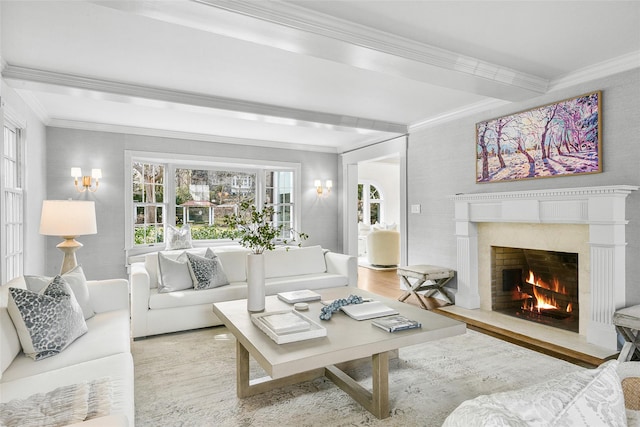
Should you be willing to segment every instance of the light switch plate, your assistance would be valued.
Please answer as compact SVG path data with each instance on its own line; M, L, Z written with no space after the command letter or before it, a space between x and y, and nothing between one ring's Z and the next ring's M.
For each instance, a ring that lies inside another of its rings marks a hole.
M419 204L413 204L415 205L411 205L411 213L420 213L421 211L421 205Z

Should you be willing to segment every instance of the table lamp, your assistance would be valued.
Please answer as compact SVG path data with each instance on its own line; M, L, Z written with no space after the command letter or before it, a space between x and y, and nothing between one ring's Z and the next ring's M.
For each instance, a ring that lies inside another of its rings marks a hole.
M40 230L40 234L51 236L59 236L66 239L56 246L64 253L63 263L60 274L64 274L74 268L77 264L75 252L83 245L74 239L81 235L96 234L97 230L95 210L95 203L91 201L59 200L44 200L42 206Z

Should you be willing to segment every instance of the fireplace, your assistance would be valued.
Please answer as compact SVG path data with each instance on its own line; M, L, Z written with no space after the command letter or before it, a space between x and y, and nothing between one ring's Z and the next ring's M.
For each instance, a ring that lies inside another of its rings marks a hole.
M638 190L639 186L621 185L608 186L468 194L458 194L449 197L455 204L455 231L457 243L456 266L457 292L455 298L455 305L464 309L491 310L491 279L481 274L482 260L491 251L479 246L479 241L483 239L479 232L483 225L505 225L519 227L518 231L510 230L507 234L511 237L519 235L528 228L543 227L560 227L549 234L537 249L571 252L570 248L555 248L554 244L566 244L574 233L565 231L562 227L577 227L587 235L581 239L587 249L579 251L579 335L589 343L614 352L617 348L617 336L612 320L613 312L626 304L626 278L625 199L633 191ZM496 246L527 247L523 245L492 243ZM488 304L485 297L489 293Z
M491 288L492 311L542 324L578 333L579 325L578 253L574 253L510 247L491 246Z

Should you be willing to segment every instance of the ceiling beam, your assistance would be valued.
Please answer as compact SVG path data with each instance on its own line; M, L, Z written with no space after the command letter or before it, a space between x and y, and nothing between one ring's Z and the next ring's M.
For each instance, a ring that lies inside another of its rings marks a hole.
M549 83L547 79L422 43L351 22L342 20L288 3L277 1L261 2L237 0L199 0L163 2L143 1L91 1L96 4L114 9L245 41L328 60L367 70L508 101L519 101L541 95L547 91Z
M307 127L365 134L375 132L386 132L400 134L407 133L408 125L364 118L298 109L196 93L124 83L16 66L8 64L2 72L2 76L16 89L25 89L117 102L160 108L173 108L185 111L192 111L239 119L263 122L282 125Z

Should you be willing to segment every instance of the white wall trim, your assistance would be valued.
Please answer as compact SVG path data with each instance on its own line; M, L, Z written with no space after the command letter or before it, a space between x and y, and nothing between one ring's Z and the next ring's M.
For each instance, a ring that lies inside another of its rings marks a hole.
M242 138L177 131L110 124L59 119L51 119L49 126L54 127L105 132L157 137L162 138L167 138L221 143L225 144L246 145L258 147L287 149L294 150L319 152L336 154L337 150L333 147L290 143Z

